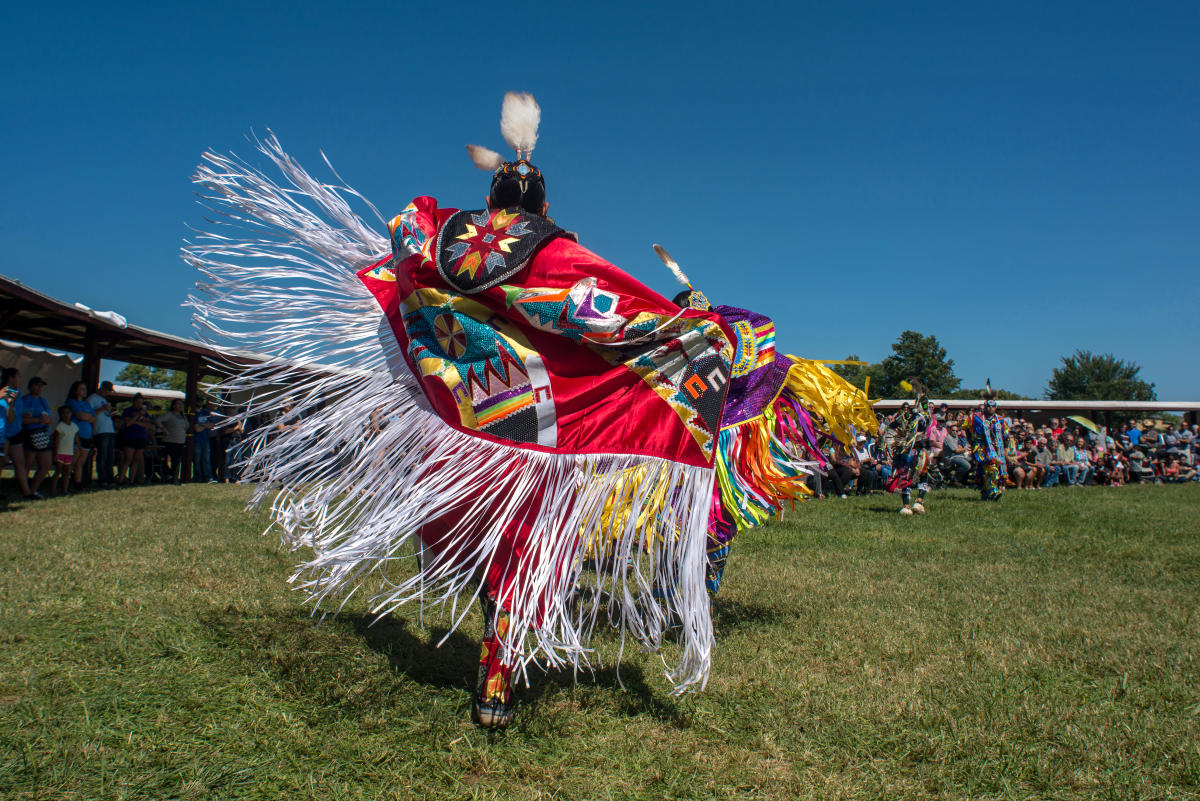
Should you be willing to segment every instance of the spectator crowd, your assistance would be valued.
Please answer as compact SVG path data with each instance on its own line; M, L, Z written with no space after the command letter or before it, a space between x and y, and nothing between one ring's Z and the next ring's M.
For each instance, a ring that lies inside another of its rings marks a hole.
M42 395L47 382L36 376L30 378L22 390L20 373L12 367L0 370L0 469L11 468L17 491L25 498L36 499L88 489L113 489L134 484L155 483L181 484L185 480L212 483L238 481L238 450L245 433L242 421L225 417L212 410L207 397L197 397L189 414L180 398L159 409L139 394L124 402L115 397L112 382L105 381L92 393L83 381L74 382L60 404Z
M42 395L47 382L34 375L21 391L19 371L8 367L0 372L0 469L11 467L19 494L34 499L92 488L109 489L142 483L237 482L240 451L249 433L241 420L217 413L204 396L194 399L190 413L179 398L158 409L139 394L121 403L106 380L92 393L82 380L74 383L60 404ZM1112 432L1056 417L1039 426L1015 414L1005 417L1009 434L1006 449L1009 487L1029 490L1067 486L1200 481L1200 427L1157 423L1151 420L1129 422ZM880 416L880 436L858 435L855 449L826 446L827 471L810 477L809 484L815 496L865 494L882 490L892 473L894 422L908 410ZM972 486L976 480L967 433L971 410L950 410L944 405L933 412L937 424L926 429L924 446L931 455L928 480L935 486ZM295 425L286 404L277 419L261 423L283 431ZM370 424L376 429L383 425L373 413ZM260 424L252 417L251 431Z
M1200 426L1177 425L1151 420L1131 421L1114 430L1087 426L1067 418L1051 418L1044 424L1033 424L1017 414L1003 414L1008 430L1006 457L1009 488L1029 490L1090 485L1116 486L1144 483L1178 483L1200 480ZM848 491L865 494L883 489L893 470L892 425L905 410L879 416L881 434L877 437L859 435L854 453L840 448L825 449L831 469L809 481L816 496L846 495ZM937 423L925 432L925 446L931 455L928 479L936 486L974 486L977 480L967 431L972 410L950 410L944 405L933 412Z

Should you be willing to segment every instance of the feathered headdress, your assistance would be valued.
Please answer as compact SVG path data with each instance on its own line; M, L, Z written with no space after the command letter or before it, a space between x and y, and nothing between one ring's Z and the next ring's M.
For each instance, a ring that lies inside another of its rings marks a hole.
M662 246L654 243L653 248L655 252L672 273L678 282L687 289L686 298L682 297L685 293L681 292L676 296L675 301L678 305L686 305L691 308L707 311L711 309L711 304L703 293L693 287L688 277L682 270L678 264Z
M900 388L907 392L912 393L915 401L918 406L922 408L928 406L927 387L918 379L915 378L910 380L901 380L899 384Z
M510 92L504 96L500 126L503 137L516 154L516 160L507 163L498 152L476 145L467 145L468 153L477 168L493 172L490 198L494 208L507 208L517 206L536 214L541 214L545 200L544 180L540 171L529 160L537 142L540 119L540 108L531 94Z
M985 381L985 388L981 392L981 397L984 401L985 405L995 406L998 395L998 391L991 388L990 377Z

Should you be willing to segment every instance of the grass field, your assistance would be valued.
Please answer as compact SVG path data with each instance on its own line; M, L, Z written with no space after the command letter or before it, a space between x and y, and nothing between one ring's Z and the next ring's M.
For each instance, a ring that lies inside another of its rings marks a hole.
M515 729L490 736L467 723L479 618L437 650L445 620L397 615L368 628L357 606L318 626L284 580L296 559L259 534L265 518L241 511L242 487L198 486L144 488L10 506L0 516L0 799L238 798L335 799L434 798L771 798L1198 798L1200 788L1200 485L1010 492L1000 505L982 504L965 491L936 493L924 518L900 518L894 497L814 502L736 544L717 613L718 650L708 691L672 699L657 655L628 654L619 676L610 668L574 684L570 675L552 675L524 693ZM601 655L615 653L616 639L600 641Z

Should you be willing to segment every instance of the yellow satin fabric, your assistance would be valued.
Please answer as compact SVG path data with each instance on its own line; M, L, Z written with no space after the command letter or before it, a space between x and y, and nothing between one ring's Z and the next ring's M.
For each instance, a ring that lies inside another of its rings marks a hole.
M878 433L878 421L865 393L847 381L821 362L802 358L789 354L788 358L794 362L787 376L785 387L797 396L809 412L819 415L821 419L814 419L814 425L847 446L853 446L854 432L874 435Z

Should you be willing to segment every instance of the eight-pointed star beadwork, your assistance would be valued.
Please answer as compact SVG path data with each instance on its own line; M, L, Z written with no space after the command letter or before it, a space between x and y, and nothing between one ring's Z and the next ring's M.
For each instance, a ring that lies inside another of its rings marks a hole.
M511 253L511 246L530 231L519 213L498 210L494 212L483 212L471 215L471 223L465 224L465 232L455 237L456 241L450 244L447 249L455 265L455 276L467 273L473 281L481 266L488 270L501 269L505 264L504 254Z

